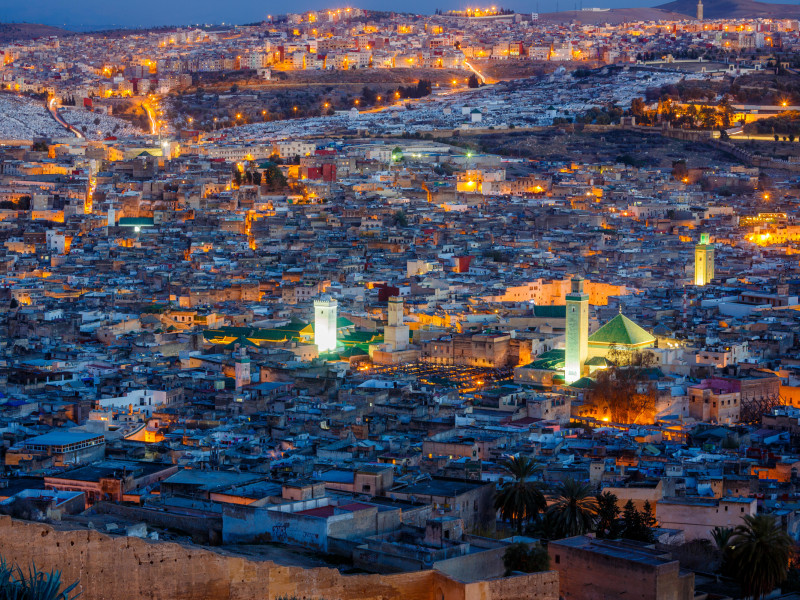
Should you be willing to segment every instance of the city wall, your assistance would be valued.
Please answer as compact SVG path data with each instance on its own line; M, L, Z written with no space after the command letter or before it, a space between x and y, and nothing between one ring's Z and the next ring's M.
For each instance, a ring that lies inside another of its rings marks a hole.
M112 537L93 530L62 531L45 524L23 522L0 516L0 556L25 568L33 562L41 570L59 569L65 582L80 580L81 600L275 600L283 595L335 600L558 600L558 574L554 571L466 584L434 571L422 571L391 575L341 575L337 569L322 568L310 569L279 566L272 562L255 561L174 543L156 542L130 537Z

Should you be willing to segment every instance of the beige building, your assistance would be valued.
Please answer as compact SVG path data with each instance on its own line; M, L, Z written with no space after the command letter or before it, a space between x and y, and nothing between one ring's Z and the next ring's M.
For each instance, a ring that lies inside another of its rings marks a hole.
M720 499L693 497L664 498L656 503L656 517L661 527L666 528L683 530L687 541L698 539L706 539L711 540L711 530L718 526L723 527L734 528L742 523L742 518L747 515L754 516L757 511L757 503L756 499L740 497L728 497Z

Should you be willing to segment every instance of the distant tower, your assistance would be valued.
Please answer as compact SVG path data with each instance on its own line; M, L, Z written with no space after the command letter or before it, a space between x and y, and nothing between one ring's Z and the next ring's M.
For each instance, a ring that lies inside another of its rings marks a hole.
M695 285L700 286L705 286L715 277L714 250L714 246L709 243L709 234L703 232L700 237L700 241L695 247Z
M337 301L326 295L322 295L320 298L314 301L315 316L314 327L315 344L316 344L320 353L335 350L337 345Z
M687 294L684 288L682 299L683 328L684 330L688 329L689 305Z
M108 208L107 217L107 226L112 227L116 226L116 219L115 208L112 206Z
M244 348L240 348L237 352L234 363L235 371L235 388L239 390L242 386L249 385L251 381L251 369L250 360Z
M392 351L404 350L408 347L409 335L409 326L403 322L403 301L401 297L393 296L388 299L388 323L384 330L384 337L385 343L389 345Z
M581 378L584 364L588 354L588 306L589 296L584 291L584 278L577 276L572 278L571 291L566 297L566 337L565 360L565 383L569 384Z
M697 20L702 22L703 18L703 7L702 0L698 0L697 7Z

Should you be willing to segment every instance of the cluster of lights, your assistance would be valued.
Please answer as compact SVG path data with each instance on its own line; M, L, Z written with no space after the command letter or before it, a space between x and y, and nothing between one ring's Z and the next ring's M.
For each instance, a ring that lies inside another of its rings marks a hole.
M490 16L498 14L497 6L492 6L488 8L467 8L464 12L467 16L472 17Z

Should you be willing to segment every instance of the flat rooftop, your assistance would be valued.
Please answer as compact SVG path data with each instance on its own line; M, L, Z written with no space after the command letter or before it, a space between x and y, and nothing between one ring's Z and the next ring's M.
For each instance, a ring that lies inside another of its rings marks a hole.
M116 477L123 478L123 473L132 474L137 478L173 467L171 464L140 461L105 460L96 463L47 477L48 481L54 479L75 481L96 482L101 478Z
M393 492L418 495L447 496L456 496L473 490L486 484L483 482L472 482L456 480L438 479L432 479L411 484L391 490Z
M617 559L657 566L674 562L677 566L678 562L667 555L647 546L634 543L605 540L600 540L586 536L578 536L550 542L550 546L556 553L560 547L580 550L600 554Z

